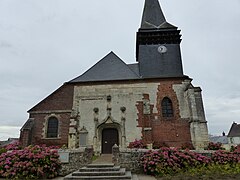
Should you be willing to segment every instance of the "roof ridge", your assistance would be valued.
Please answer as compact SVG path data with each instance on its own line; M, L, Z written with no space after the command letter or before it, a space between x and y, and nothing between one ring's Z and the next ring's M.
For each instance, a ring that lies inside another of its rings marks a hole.
M70 82L74 81L74 80L79 78L80 77L84 75L92 69L104 59L111 54L117 55L112 51L110 51L110 52L98 61L87 70L82 74L73 79L68 82Z
M140 76L133 71L128 65L129 64L127 64L117 55L112 51L108 54L113 53L117 58L118 56L118 58L129 70L137 76L140 77Z
M73 82L78 82L97 81L102 81L115 80L134 79L138 79L140 76L136 73L119 57L112 51L109 53L101 59L90 68L82 74L79 76L69 81L70 83Z

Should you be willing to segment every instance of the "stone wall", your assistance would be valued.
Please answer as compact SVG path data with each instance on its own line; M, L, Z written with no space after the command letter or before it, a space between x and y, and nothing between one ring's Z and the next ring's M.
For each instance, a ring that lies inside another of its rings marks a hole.
M101 153L102 149L102 133L103 129L112 128L118 130L119 141L118 145L122 148L126 148L130 143L136 139L142 139L145 144L159 146L159 144L165 144L171 147L179 147L192 143L196 149L203 149L208 143L208 137L207 122L205 119L204 111L200 88L195 88L191 83L191 79L185 78L172 78L170 79L158 79L143 81L135 81L105 82L81 84L65 84L29 111L30 118L34 119L34 125L32 133L28 134L22 131L21 140L31 139L30 144L37 144L56 145L60 146L65 145L73 149L78 147L92 145L96 153ZM47 120L52 116L56 117L59 121L58 137L54 138L46 138ZM164 97L171 99L174 117L163 117L162 110L161 104Z
M119 136L119 146L123 148L127 147L129 143L137 139L143 139L145 144L160 144L165 143L169 146L178 146L180 147L186 144L191 144L190 123L189 124L190 118L189 112L185 112L186 116L181 117L181 110L186 108L180 108L180 103L183 104L184 99L184 91L186 87L184 79L161 80L157 80L148 82L139 82L106 84L102 85L102 84L79 86L74 86L74 95L73 108L79 115L79 130L84 129L87 133L86 145L93 145L95 151L100 152L102 148L101 145L102 129L107 128L114 128L118 130ZM174 117L163 117L161 103L164 97L170 98L172 100ZM179 95L183 97L182 99L179 99ZM187 106L187 102L183 105ZM123 112L122 108L126 109Z
M101 143L102 129L112 127L118 129L119 137L119 145L123 148L136 139L140 139L142 135L142 127L138 127L138 111L136 106L136 102L143 101L143 96L144 92L148 93L149 99L150 102L155 105L156 103L156 96L158 85L160 83L136 83L138 82L131 83L125 83L113 84L102 84L79 86L74 86L74 96L73 109L79 113L80 118L79 125L79 129L85 128L88 133L87 140L87 145L93 145L95 151L101 152ZM125 109L123 112L123 108Z
M82 167L83 167L92 162L93 152L93 148L79 148L81 149L72 150L66 149L68 150L59 150L60 159L62 163L62 167L60 171L60 175L63 176L64 176L71 173L72 172L76 171Z
M119 165L122 167L126 168L126 169L131 171L134 173L143 173L143 169L140 163L140 159L144 154L146 152L150 150L151 149L122 149L117 146L114 146L113 149L113 158L112 160L115 165ZM209 150L196 150L192 151L201 154L205 156L211 157L212 155L215 151Z
M119 165L124 168L133 172L134 173L143 173L143 170L140 163L140 159L144 154L146 152L150 150L146 149L122 149L116 146L114 146L113 149L113 156L112 160L115 165Z

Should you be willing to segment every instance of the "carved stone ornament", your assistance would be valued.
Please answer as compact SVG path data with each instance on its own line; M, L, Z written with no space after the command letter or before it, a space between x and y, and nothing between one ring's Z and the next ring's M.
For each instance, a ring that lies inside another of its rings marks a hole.
M107 101L111 101L111 96L109 94L107 97Z
M119 109L123 112L127 111L126 110L126 107L122 107Z
M99 111L99 108L96 107L92 110L96 113L100 112Z

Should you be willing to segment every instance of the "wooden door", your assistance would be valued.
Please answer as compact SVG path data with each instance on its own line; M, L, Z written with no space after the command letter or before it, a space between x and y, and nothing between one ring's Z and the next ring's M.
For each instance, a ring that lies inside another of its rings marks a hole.
M108 129L103 129L102 134L102 153L105 154L111 154L112 152L112 146L116 145L115 144L119 145L119 143L118 130L113 128L106 128Z

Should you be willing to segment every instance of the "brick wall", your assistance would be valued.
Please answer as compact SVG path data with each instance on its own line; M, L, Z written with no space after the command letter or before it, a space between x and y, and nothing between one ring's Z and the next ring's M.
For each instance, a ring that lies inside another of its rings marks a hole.
M31 142L29 141L30 135L30 130L22 130L20 134L20 138L19 139L20 145L25 147L26 146Z
M26 143L27 139L31 139L32 140L28 143L31 144L37 144L56 145L61 147L63 145L67 145L68 141L68 136L70 120L71 112L73 101L74 85L65 84L62 86L50 95L28 111L30 115L29 116L34 119L34 125L31 133L27 133L24 129L21 132L20 137L22 137L19 142L27 144ZM52 116L54 116L58 118L59 122L59 133L58 138L46 138L46 131L45 133L46 127L47 119Z
M59 88L47 97L32 108L28 111L30 113L34 111L42 111L59 110L70 110L72 109L73 97L74 90L74 86L70 84L64 84Z
M137 102L138 116L138 126L142 128L143 141L147 144L151 144L152 143L157 145L180 146L184 145L189 144L191 145L191 141L190 126L188 119L184 119L180 117L180 112L178 99L173 87L174 84L181 84L183 80L173 80L167 81L161 81L158 87L158 90L156 96L156 104L150 104L150 114L144 114L144 100L149 100L149 95L144 93L143 97L143 101ZM167 97L171 99L173 107L173 111L174 115L173 117L162 117L162 110L161 103L164 97ZM155 105L157 112L152 112Z
M45 144L49 146L52 145L56 145L62 147L60 146L66 145L67 147L68 141L68 136L70 120L71 113L54 113L54 117L55 116L58 118L59 122L59 133L58 138L46 138L46 134L45 131L46 127L45 125L47 121L46 121L49 116L51 116L51 114L32 114L31 117L34 118L35 122L33 131L32 136L32 144Z

